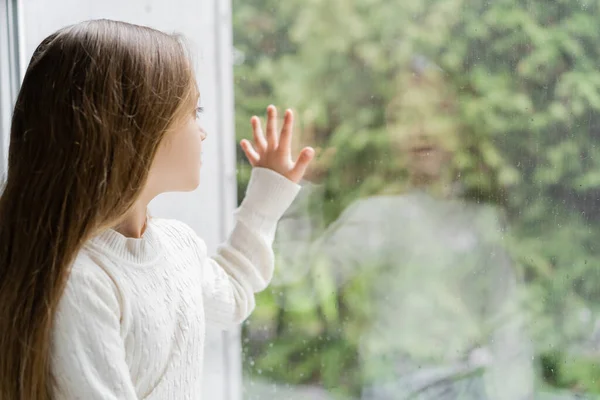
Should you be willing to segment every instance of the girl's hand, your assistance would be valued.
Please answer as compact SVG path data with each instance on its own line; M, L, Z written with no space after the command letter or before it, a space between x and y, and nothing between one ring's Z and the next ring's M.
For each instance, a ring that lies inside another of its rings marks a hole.
M272 105L267 108L267 116L266 139L263 133L260 121L256 116L252 117L251 122L253 130L254 144L245 139L241 141L241 146L248 160L253 167L260 167L270 169L294 182L298 183L303 177L309 164L313 158L315 153L313 149L309 147L303 148L295 162L292 160L291 151L293 124L293 114L291 110L286 110L283 127L280 134L277 133L277 109Z

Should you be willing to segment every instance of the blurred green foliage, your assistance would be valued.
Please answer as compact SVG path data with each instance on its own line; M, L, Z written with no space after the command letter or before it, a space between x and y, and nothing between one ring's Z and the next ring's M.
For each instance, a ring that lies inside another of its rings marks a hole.
M326 223L333 221L353 201L368 194L403 190L405 167L394 152L386 126L386 108L401 91L412 59L421 55L441 66L455 97L457 122L460 126L461 143L454 160L454 172L466 188L466 196L473 201L497 203L506 209L511 230L510 251L527 286L530 329L536 344L536 358L541 387L600 393L600 367L589 343L597 321L600 302L599 250L600 190L600 57L600 0L428 0L410 1L362 0L233 0L235 60L236 131L239 139L251 137L249 122L251 115L263 115L267 104L295 108L297 116L296 133L300 142L323 148L335 147L338 153L328 161L321 181L325 189L320 211ZM296 285L268 290L259 296L257 309L245 331L245 359L247 372L290 384L315 383L342 395L356 393L359 382L356 356L357 332L367 308L368 279L358 279L341 291L314 277ZM239 193L243 195L249 176L249 166L239 153Z

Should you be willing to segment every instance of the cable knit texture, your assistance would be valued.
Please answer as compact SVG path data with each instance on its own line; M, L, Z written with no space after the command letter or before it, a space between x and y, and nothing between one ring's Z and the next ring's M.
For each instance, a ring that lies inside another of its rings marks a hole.
M255 168L253 172L245 200L236 212L237 222L227 241L219 247L215 257L209 258L203 241L186 224L172 220L151 219L141 239L130 239L110 229L91 240L77 256L54 320L51 355L54 399L112 400L147 399L200 399L205 331L205 322L226 328L240 324L255 307L254 293L264 289L272 277L274 262L272 243L277 222L298 193L299 186L270 170Z

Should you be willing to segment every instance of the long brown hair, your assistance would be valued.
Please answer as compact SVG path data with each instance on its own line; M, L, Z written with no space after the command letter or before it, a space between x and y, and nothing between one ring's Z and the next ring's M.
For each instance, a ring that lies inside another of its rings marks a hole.
M135 202L146 182L150 166L159 145L165 134L184 111L192 114L197 90L189 59L180 38L153 29L109 20L86 21L63 29L47 37L34 52L17 99L12 120L7 177L0 201L0 400L45 400L51 397L50 344L53 315L64 289L71 264L86 240L119 220Z

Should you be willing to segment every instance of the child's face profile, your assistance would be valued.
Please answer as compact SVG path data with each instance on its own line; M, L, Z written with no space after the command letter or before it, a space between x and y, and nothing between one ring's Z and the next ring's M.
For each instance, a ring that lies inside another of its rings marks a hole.
M147 185L149 190L157 194L167 192L190 191L194 190L199 186L202 148L202 142L206 137L206 133L202 128L196 116L194 109L178 124L167 132L159 147L151 168Z

